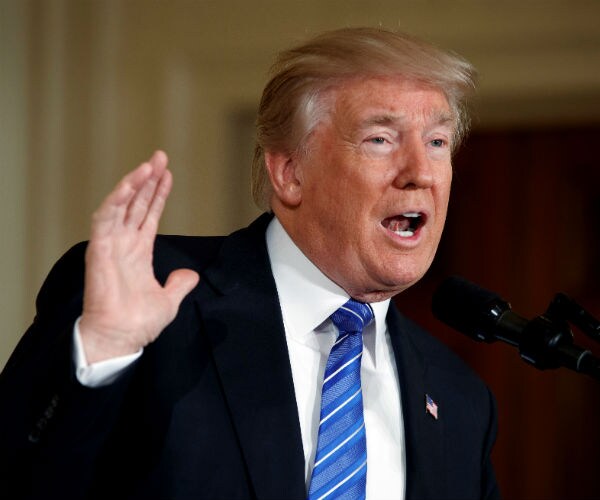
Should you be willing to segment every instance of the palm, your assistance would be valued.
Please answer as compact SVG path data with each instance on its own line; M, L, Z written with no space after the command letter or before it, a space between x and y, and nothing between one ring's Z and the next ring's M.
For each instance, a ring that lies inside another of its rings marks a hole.
M173 319L182 299L197 284L198 276L194 271L181 269L173 272L163 287L155 278L152 265L152 252L159 221L172 184L171 173L166 169L167 159L163 152L156 152L149 162L141 165L121 180L93 216L90 242L86 255L86 270L83 311L80 328L88 361L92 362L114 356L131 353L153 341Z

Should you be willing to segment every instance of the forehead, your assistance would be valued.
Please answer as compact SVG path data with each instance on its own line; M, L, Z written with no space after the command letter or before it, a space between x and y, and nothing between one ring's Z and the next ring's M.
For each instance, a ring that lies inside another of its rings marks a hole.
M447 98L442 90L424 83L400 77L372 77L364 79L351 79L342 82L332 90L330 97L332 105L332 120L340 121L347 125L375 124L379 123L396 122L400 125L404 122L418 122L424 125L443 123L453 127L457 119L452 111Z

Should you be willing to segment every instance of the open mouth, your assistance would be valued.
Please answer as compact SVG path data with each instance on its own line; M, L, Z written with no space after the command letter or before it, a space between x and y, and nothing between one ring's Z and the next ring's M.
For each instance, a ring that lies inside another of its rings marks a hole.
M384 219L381 223L384 227L399 236L405 238L413 237L425 223L425 215L420 212L406 212L399 215Z

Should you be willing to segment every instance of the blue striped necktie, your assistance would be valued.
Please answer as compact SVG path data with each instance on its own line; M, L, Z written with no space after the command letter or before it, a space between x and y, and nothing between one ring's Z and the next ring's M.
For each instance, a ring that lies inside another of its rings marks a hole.
M329 499L364 499L366 494L366 437L363 410L363 402L360 378L360 371L363 348L362 335L363 328L375 317L370 306L351 299L331 315L331 319L339 331L337 340L330 352L325 371L322 391L321 408L317 450L308 495L308 500Z

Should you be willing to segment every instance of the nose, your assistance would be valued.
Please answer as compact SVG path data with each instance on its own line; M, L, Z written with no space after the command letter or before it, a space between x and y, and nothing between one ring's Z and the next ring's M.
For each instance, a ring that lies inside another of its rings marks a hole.
M434 168L430 158L427 156L427 148L420 137L406 141L404 146L397 151L396 156L395 166L397 170L394 182L394 186L400 189L408 190L415 189L426 189L432 187L434 180Z

